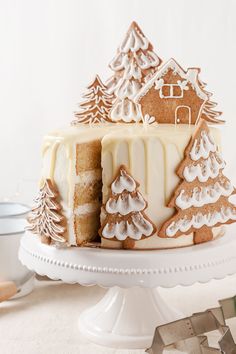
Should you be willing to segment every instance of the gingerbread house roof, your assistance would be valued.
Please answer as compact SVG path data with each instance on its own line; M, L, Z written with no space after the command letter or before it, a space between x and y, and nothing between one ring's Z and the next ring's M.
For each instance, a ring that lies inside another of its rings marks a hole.
M170 69L171 69L175 72L182 78L190 83L192 87L195 91L198 96L205 101L209 99L209 97L205 91L201 87L199 82L198 75L200 73L200 69L198 68L190 68L185 72L177 62L172 58L170 60L165 63L163 63L155 73L147 82L141 89L138 93L135 98L135 102L138 103L142 97L146 95L150 89L154 86L159 79L163 78L168 71Z

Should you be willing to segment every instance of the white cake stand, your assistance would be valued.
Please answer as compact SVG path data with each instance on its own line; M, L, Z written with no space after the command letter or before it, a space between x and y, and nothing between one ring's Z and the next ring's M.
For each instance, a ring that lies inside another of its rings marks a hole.
M177 285L187 286L197 282L207 282L213 278L219 279L236 272L236 233L231 226L227 235L220 239L208 243L180 249L153 251L108 250L97 248L76 248L58 249L54 247L42 244L36 236L26 233L22 240L19 255L21 262L30 269L41 275L46 275L52 279L60 279L67 283L79 283L84 286L97 285L109 288L106 294L99 303L85 311L79 318L79 327L84 336L97 344L114 347L132 349L149 348L151 344L155 327L183 316L176 310L170 308L161 298L156 287L173 287Z

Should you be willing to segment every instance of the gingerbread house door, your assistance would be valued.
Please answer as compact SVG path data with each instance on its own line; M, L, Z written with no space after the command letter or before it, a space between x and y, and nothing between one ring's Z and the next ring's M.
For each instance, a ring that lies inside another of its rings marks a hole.
M176 106L175 113L175 124L191 124L191 108L189 106L181 105L177 107Z

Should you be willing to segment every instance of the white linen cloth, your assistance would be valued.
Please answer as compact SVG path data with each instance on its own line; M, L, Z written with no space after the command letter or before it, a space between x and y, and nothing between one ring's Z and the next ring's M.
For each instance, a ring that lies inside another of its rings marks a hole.
M90 287L83 287L79 285L68 285L60 282L46 281L36 281L36 286L34 291L29 295L23 298L6 302L0 304L0 354L100 354L144 354L144 350L121 350L102 347L90 343L79 334L78 327L78 318L80 313L88 307L94 304L105 294L106 290L96 286ZM214 280L205 284L198 284L188 287L177 286L171 289L160 289L160 293L166 301L174 307L176 307L186 315L190 315L194 312L203 311L208 308L218 306L218 300L223 298L230 297L236 294L236 276L231 276L221 280ZM231 319L230 325L236 336L236 319ZM217 337L214 332L210 338L214 342ZM168 350L167 352L171 353L178 352Z

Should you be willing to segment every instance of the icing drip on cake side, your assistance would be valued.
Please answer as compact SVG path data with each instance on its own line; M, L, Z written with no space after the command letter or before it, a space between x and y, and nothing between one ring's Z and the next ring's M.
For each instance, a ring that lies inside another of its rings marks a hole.
M164 220L172 215L174 209L165 207L176 185L179 183L179 178L175 175L175 170L183 157L184 150L195 127L183 126L176 127L169 125L168 126L162 125L155 126L151 125L146 128L134 126L123 131L106 135L102 141L102 146L103 152L102 156L103 176L104 183L103 188L103 202L106 203L110 189L109 187L112 178L116 173L122 161L124 161L134 178L140 182L140 191L148 203L147 214L159 227ZM217 131L212 129L213 134L217 142L219 142Z

